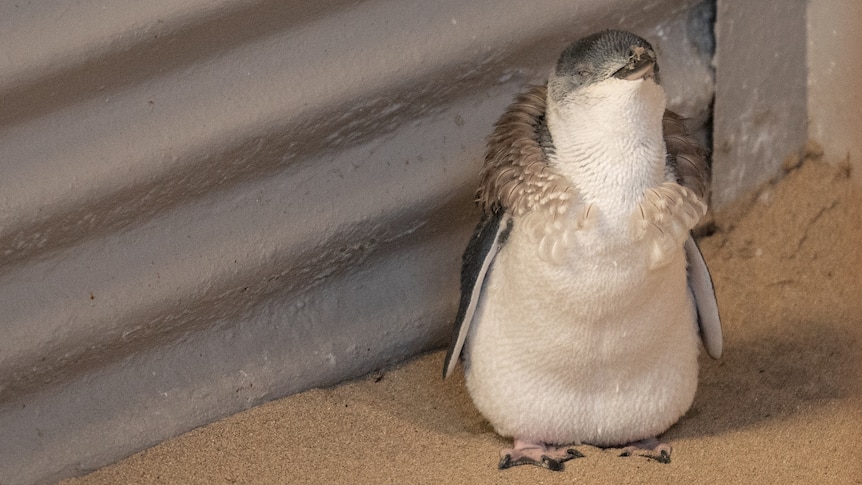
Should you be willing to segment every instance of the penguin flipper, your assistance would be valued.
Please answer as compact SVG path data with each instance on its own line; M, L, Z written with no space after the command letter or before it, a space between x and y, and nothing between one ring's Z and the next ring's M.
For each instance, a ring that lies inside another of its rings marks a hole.
M459 307L455 322L454 334L445 358L443 372L443 379L447 378L452 372L459 358L478 304L485 279L495 257L504 244L511 230L512 224L512 218L501 210L497 210L484 214L478 224L462 257L461 286L461 294Z
M694 300L697 313L698 322L701 338L707 353L714 359L721 357L723 341L721 323L712 279L701 252L694 239L690 236L684 244L688 266L687 270L688 276L688 285Z

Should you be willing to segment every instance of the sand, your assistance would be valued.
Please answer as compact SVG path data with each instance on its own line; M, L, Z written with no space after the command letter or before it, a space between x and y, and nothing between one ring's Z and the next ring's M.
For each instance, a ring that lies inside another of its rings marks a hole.
M528 466L501 471L496 468L499 449L507 445L473 408L460 374L444 383L440 377L443 354L440 350L390 369L333 388L313 390L256 407L158 445L84 477L63 482L71 484L200 483L648 483L862 483L862 460L858 454L862 428L862 190L851 185L846 173L818 160L808 160L777 183L766 186L753 201L717 215L719 230L700 243L714 277L725 333L724 356L717 362L702 355L700 387L691 411L662 437L673 445L672 464L662 464L640 457L619 458L617 450L580 447L586 457L569 462L561 473Z

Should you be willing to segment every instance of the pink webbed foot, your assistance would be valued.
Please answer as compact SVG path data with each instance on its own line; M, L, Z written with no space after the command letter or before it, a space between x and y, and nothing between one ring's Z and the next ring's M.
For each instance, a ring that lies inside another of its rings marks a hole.
M534 443L515 439L513 448L505 449L501 451L501 459L498 466L499 470L521 465L533 465L545 468L554 471L561 471L564 467L563 463L572 459L585 456L571 446L555 446L542 443Z
M671 452L672 448L669 444L660 442L655 438L650 438L631 443L625 447L619 456L623 457L628 456L644 456L662 463L667 464L671 462Z

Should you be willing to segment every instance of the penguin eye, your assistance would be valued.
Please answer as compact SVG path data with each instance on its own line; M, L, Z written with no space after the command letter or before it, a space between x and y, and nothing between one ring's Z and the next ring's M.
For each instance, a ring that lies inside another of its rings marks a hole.
M576 75L579 77L584 78L591 76L592 72L590 70L586 69L580 69L576 71Z

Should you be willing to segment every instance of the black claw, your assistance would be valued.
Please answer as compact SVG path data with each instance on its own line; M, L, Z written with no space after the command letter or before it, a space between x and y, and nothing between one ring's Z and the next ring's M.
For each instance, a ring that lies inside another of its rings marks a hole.
M532 459L525 456L521 457L514 461L509 453L508 455L503 456L498 464L498 469L505 469L510 468L515 466L526 465L533 465L542 467L547 468L544 462L538 462Z
M664 464L668 464L671 462L671 458L669 453L665 450L661 450L660 455L656 457L655 456L656 462L657 461Z
M523 456L513 461L511 455L508 454L503 456L498 464L498 469L505 469L522 465L532 465L541 467L553 471L562 471L564 467L563 462L573 458L578 457L570 453L570 456L559 460L551 458L543 454L540 462L533 459Z
M499 469L505 469L521 465L532 465L541 467L553 471L562 471L564 468L564 462L577 458L581 458L585 456L580 452L573 448L566 449L566 456L556 459L543 454L539 461L535 460L526 456L522 456L513 461L511 453L502 456L498 464Z
M549 470L554 471L560 471L564 468L562 461L555 460L544 455L541 457L542 461L541 465Z
M665 450L661 450L657 455L653 453L644 453L641 455L651 459L663 464L668 464L671 462L671 458L670 453ZM620 453L619 457L628 457L636 455L633 450L624 450Z
M586 457L582 453L577 450L573 448L571 448L566 450L569 456L567 457L562 461L566 461L572 459Z

